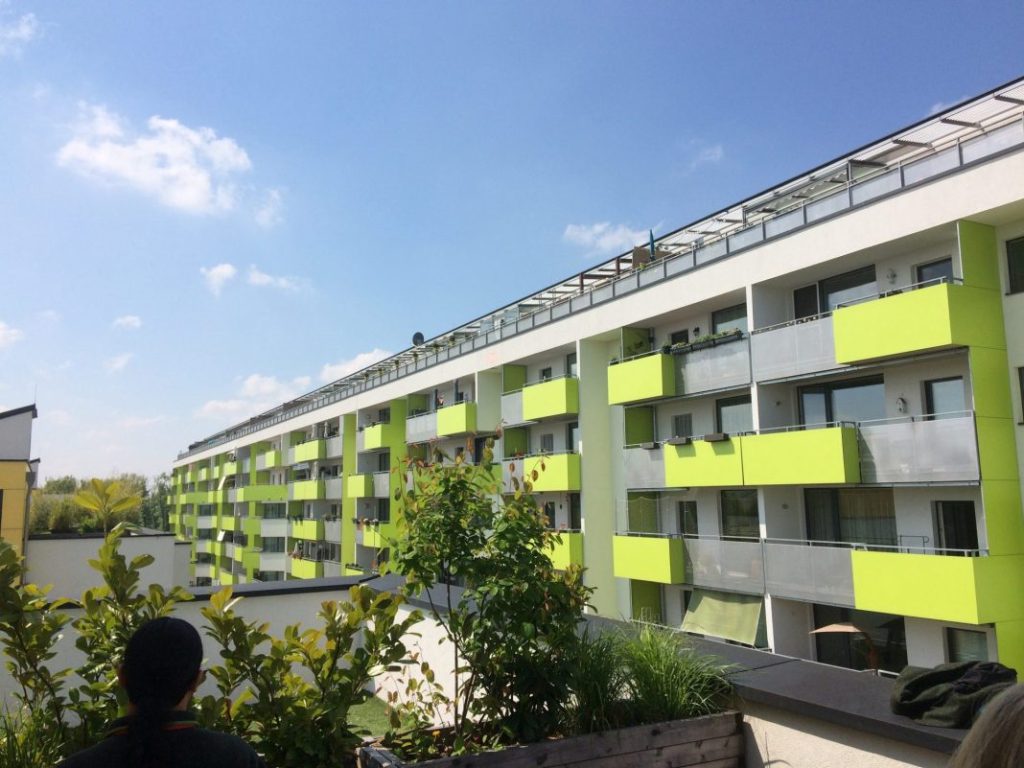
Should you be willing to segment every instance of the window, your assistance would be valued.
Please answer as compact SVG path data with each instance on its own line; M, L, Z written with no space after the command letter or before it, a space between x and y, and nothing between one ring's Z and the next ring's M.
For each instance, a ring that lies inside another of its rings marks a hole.
M566 450L569 452L576 452L579 440L579 426L578 422L571 422L566 425Z
M698 534L697 501L688 500L677 502L678 529L681 534L694 536Z
M844 543L856 543L880 546L894 546L897 542L894 505L892 490L887 488L807 488L804 492L807 538L812 541Z
M262 540L262 551L265 553L283 553L285 550L285 537L264 537Z
M712 313L712 333L717 334L737 330L743 333L748 332L747 312L745 304L740 304L735 306L716 311Z
M740 490L724 490L720 492L721 504L721 518L722 536L726 538L730 537L759 538L760 532L758 513L757 492L754 488Z
M822 633L814 634L817 661L824 663L863 671L874 666L882 670L899 673L907 664L905 626L903 617L826 605L813 605L813 625L818 628L837 623L852 623L861 633Z
M689 329L683 329L681 330L670 333L669 339L670 345L685 344L689 342Z
M989 661L987 636L984 632L973 630L968 630L949 627L946 631L946 639L948 662Z
M377 455L377 472L383 472L390 470L390 451L383 451Z
M729 434L748 432L753 429L752 418L751 399L749 395L727 398L716 401L716 426L718 432Z
M540 451L543 453L550 453L554 451L554 437L553 433L548 433L546 434L542 434L540 438Z
M386 407L378 410L378 421L382 423L390 423L390 407Z
M965 401L964 383L962 377L954 377L945 379L925 381L925 412L929 419L940 419L956 417L964 411Z
M555 501L546 501L543 506L543 511L545 523L545 527L549 529L555 528Z
M675 437L689 437L693 435L692 414L687 413L674 415L672 423L673 427L672 435Z
M376 511L377 519L381 522L390 522L390 501L386 498L380 498L376 500Z
M574 351L566 356L566 371L568 376L573 377L577 376L578 370L577 355Z
M553 376L551 367L546 367L540 370L540 381L546 381L551 380Z
M324 546L324 559L331 562L341 562L341 549L339 544L335 543L326 543Z
M1024 292L1024 238L1021 238L1006 242L1007 259L1008 263L1008 273L1009 293L1013 293Z
M937 536L939 547L944 550L975 550L979 549L976 515L973 501L938 501L934 502Z
M818 295L818 288L817 283L794 290L794 318L799 320L803 318L812 317L819 314Z
M945 281L952 281L953 277L952 257L946 257L946 258L917 266L915 271L916 283L920 284L925 283Z
M884 387L882 377L874 377L802 387L799 390L800 420L801 425L810 426L845 421L857 422L884 419L885 415Z
M873 295L877 292L877 288L874 265L866 267L822 280L819 284L819 311L832 311L840 304Z
M582 530L582 518L581 495L578 493L571 493L569 496L569 528L572 530Z

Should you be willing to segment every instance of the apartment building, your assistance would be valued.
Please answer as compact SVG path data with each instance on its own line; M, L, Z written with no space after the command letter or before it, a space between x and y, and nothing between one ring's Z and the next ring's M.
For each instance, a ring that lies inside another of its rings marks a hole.
M39 415L34 404L0 412L0 539L9 544L20 554L24 553L27 532L30 495L35 485L38 469L38 460L31 459L31 441L33 420Z
M841 666L890 669L978 657L1024 666L1024 521L1021 504L1024 364L1024 79L979 96L661 237L376 364L192 445L174 463L175 530L193 543L195 582L221 584L375 572L386 560L401 509L395 499L404 459L443 453L479 462L485 438L495 436L502 483L545 463L533 490L562 541L552 556L557 566L583 565L598 613L659 622L693 633Z

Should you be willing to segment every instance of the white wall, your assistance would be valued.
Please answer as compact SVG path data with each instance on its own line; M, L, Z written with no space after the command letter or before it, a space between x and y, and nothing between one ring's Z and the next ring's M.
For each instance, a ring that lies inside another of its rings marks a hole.
M0 421L0 460L31 460L31 435L33 416L33 411L26 412L6 417Z
M961 624L906 617L904 620L907 644L908 664L917 666L930 667L950 661L946 641L946 628L950 627L985 632L987 639L989 659L998 659L995 630L990 626Z

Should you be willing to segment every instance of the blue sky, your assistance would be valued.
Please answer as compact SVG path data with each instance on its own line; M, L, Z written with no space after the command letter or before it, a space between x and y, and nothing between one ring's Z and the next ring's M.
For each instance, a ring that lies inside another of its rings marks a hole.
M0 408L39 403L34 446L44 475L162 471L187 443L407 345L414 330L432 335L616 253L655 232L674 228L956 102L1021 75L1024 13L1019 3L857 2L602 2L156 3L0 2Z

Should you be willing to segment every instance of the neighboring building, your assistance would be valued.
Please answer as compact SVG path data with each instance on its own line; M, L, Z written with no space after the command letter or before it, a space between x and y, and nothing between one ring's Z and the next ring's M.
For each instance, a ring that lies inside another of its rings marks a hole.
M30 496L37 477L38 461L31 458L32 421L38 416L35 404L0 413L0 539L12 545L19 554L23 554L27 530Z
M655 620L696 633L844 666L863 667L875 655L884 670L974 657L1024 666L1024 524L1021 506L1021 388L1024 378L1024 81L1018 81L948 110L660 238L654 250L636 249L189 447L174 463L174 529L194 544L196 583L304 578L374 571L386 557L398 510L392 496L403 477L388 472L408 456L428 457L431 446L478 459L485 436L496 434L503 481L546 462L534 488L554 527L565 532L555 560L583 564L600 614ZM853 625L870 636L874 649L857 633L811 631L834 624Z

